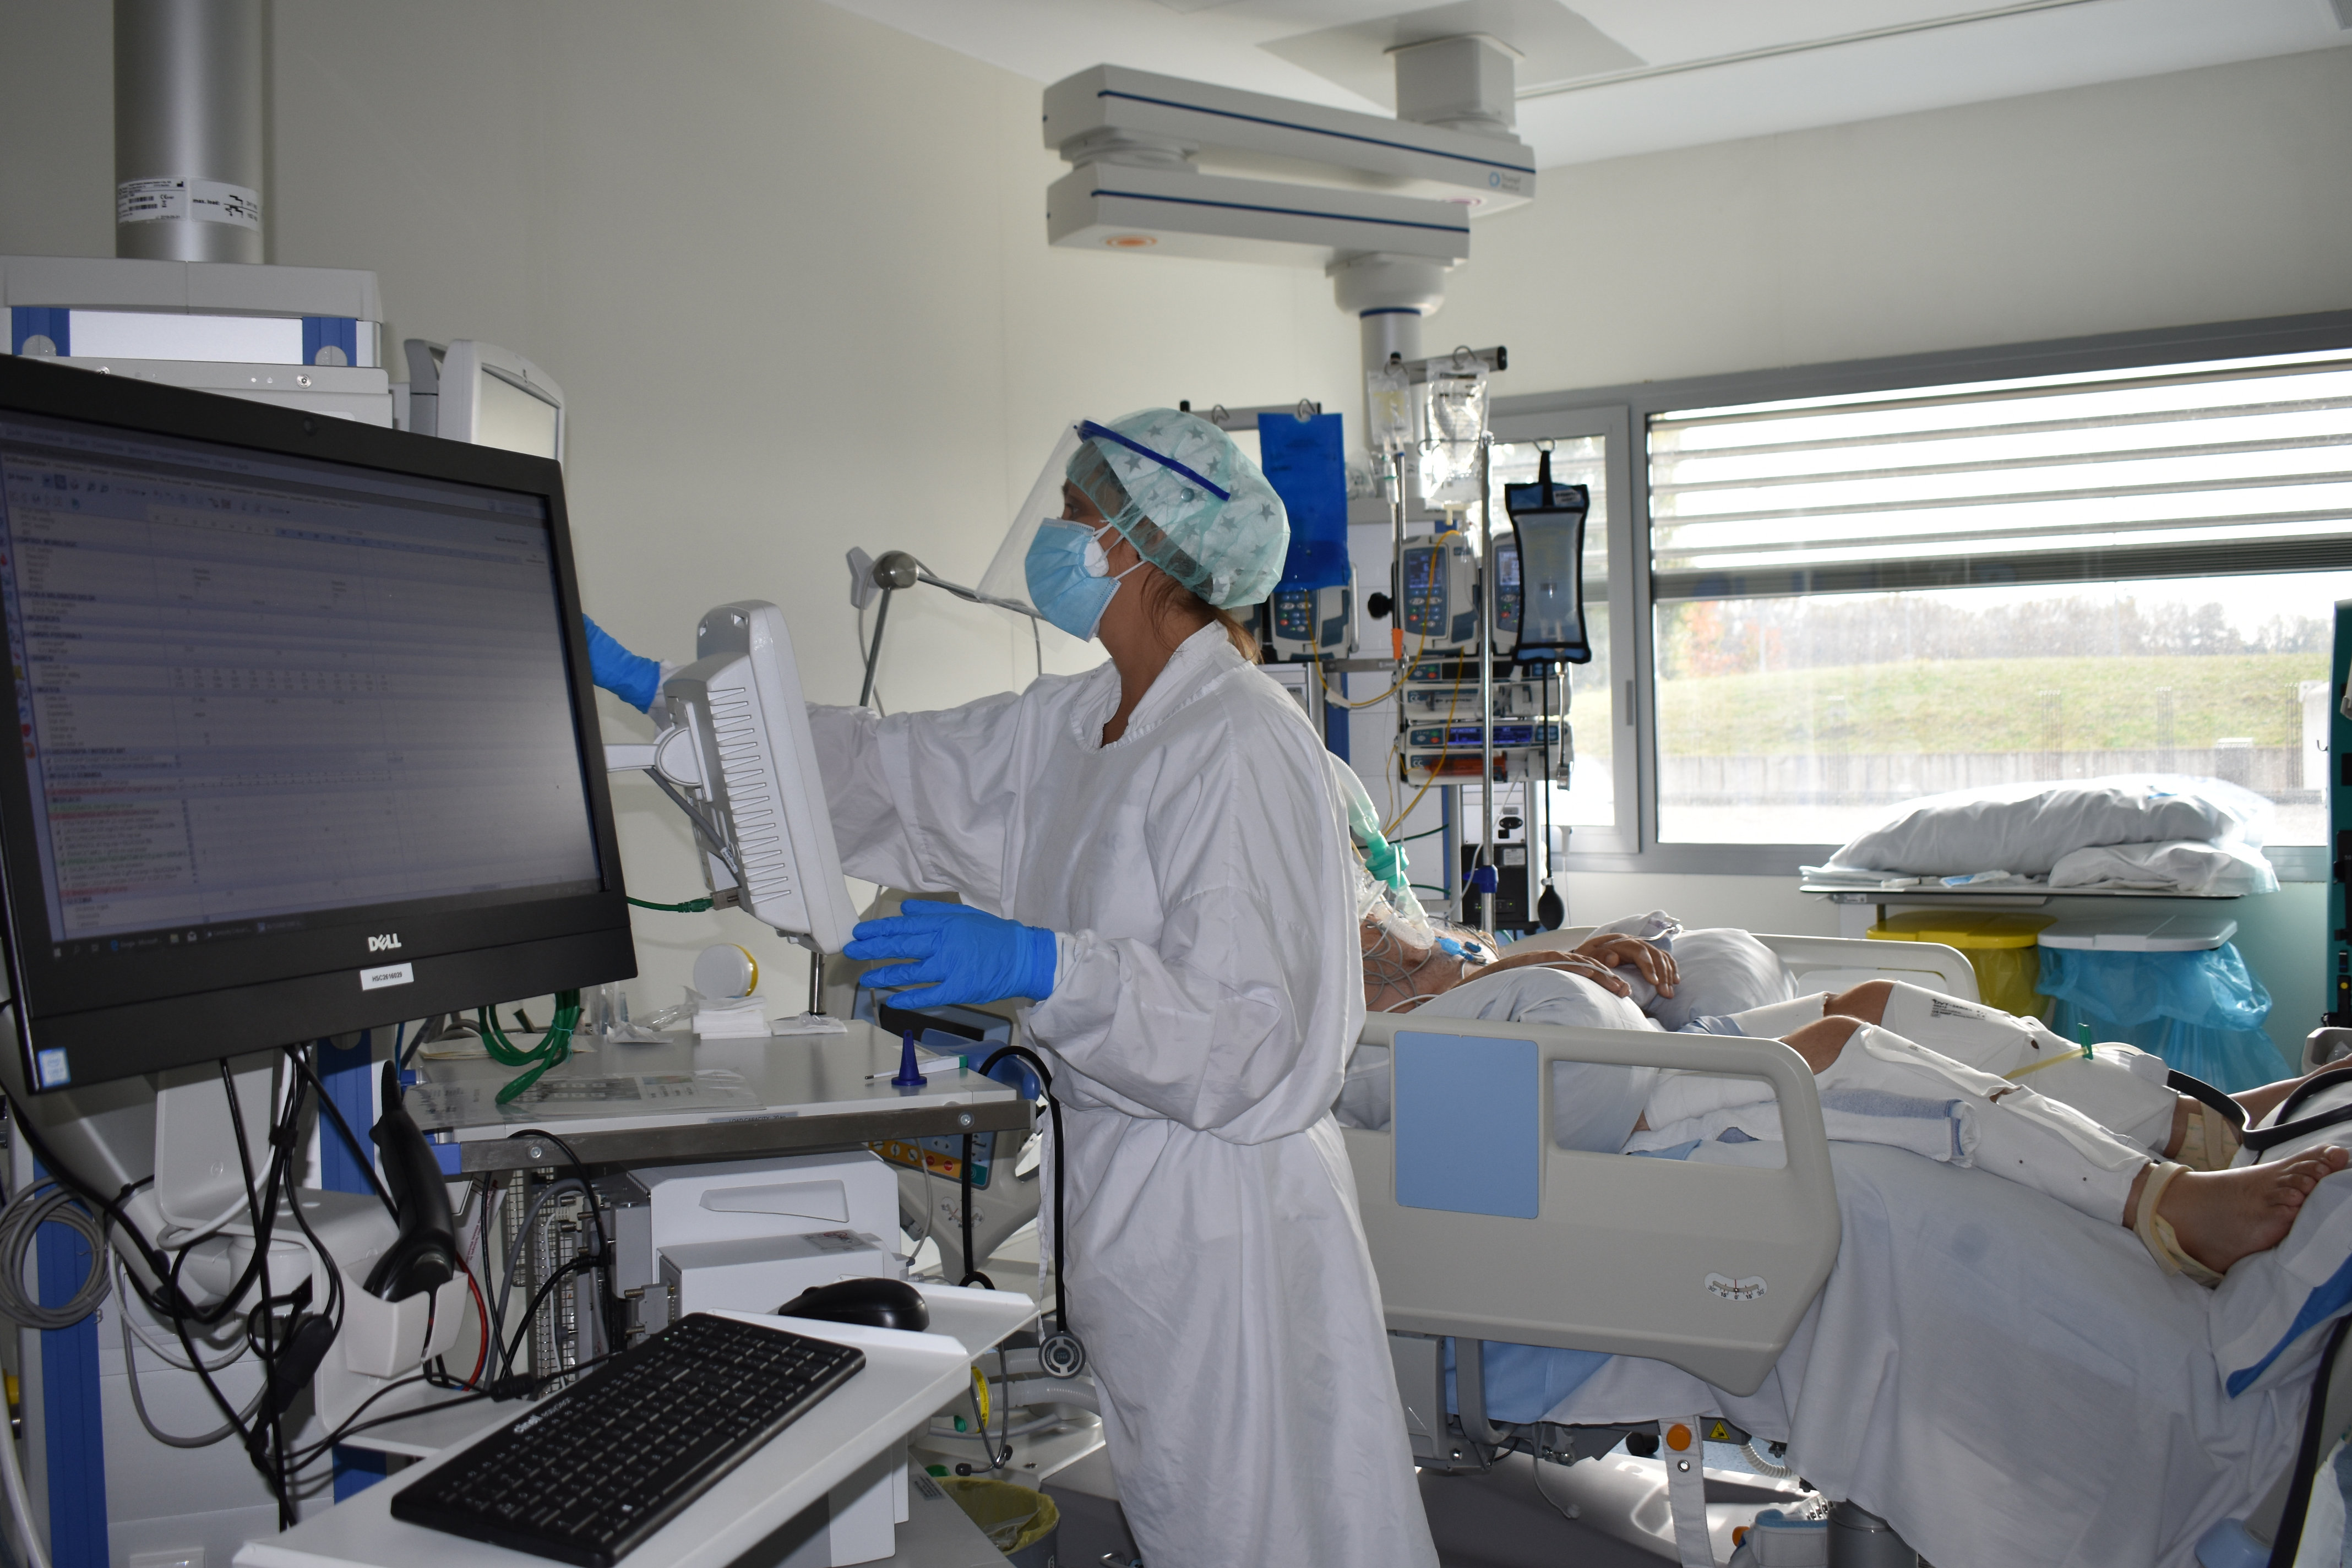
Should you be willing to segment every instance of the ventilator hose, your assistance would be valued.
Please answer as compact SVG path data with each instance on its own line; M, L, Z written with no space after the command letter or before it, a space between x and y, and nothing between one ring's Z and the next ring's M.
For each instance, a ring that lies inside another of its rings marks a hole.
M1051 1075L1040 1058L1026 1047L1010 1044L996 1050L982 1062L980 1070L983 1078L999 1062L1008 1056L1018 1058L1037 1074L1048 1105L1054 1137L1054 1253L1056 1327L1062 1333L1069 1333L1064 1256L1066 1230L1064 1196L1066 1146L1064 1140L1060 1104L1053 1092ZM970 1235L967 1218L967 1247ZM967 1255L967 1268L972 1262Z

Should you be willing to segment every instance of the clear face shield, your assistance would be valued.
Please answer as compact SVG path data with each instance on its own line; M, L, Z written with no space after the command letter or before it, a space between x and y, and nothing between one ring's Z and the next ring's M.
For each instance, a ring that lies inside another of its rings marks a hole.
M1081 444L1077 420L1064 424L1057 441L979 584L979 592L990 598L1035 609L1026 575L1027 556L1042 522L1061 518L1065 509L1063 489L1070 463Z

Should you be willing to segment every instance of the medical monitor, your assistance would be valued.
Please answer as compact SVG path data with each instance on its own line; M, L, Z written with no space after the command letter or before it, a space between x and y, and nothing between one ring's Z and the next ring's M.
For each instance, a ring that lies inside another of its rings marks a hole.
M567 429L562 391L543 370L517 353L478 340L457 340L445 346L412 338L403 345L409 368L407 428L417 433L561 460L565 457Z
M449 343L440 364L436 434L446 438L562 460L565 437L562 394L544 371L520 354L478 340L458 340Z
M742 909L789 940L820 953L841 952L857 919L843 877L791 639L782 612L771 603L747 600L716 606L697 626L696 661L670 676L661 689L666 731L654 750L656 773L688 793L713 899Z
M43 1089L90 1083L441 1012L624 978L635 973L556 463L17 358L0 361L0 606L21 743L0 760L0 926L27 1083Z

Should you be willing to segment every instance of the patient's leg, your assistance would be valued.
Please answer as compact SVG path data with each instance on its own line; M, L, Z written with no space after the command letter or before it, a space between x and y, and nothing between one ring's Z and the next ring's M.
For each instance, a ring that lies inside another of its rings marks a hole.
M1906 983L1878 979L1826 998L1827 1014L1859 1018L1969 1068L2029 1085L2041 1096L2070 1107L2147 1152L2176 1154L2191 1122L2179 1096L2168 1087L2162 1059L2126 1045L2100 1045L2088 1058L2080 1045L2065 1041L2035 1018L2015 1016L1980 1004L1968 1003ZM2223 1164L2233 1151L2214 1149L2220 1158L2191 1163Z
M2084 1214L2137 1230L2161 1263L2176 1267L2164 1244L2177 1238L2179 1252L2217 1277L2240 1258L2277 1245L2316 1182L2346 1167L2350 1155L2333 1146L2288 1162L2205 1173L2155 1164L2144 1152L2071 1110L2020 1084L1968 1068L1880 1028L1830 1016L1792 1032L1785 1041L1811 1065L1826 1095L1835 1087L1952 1093L1965 1105L1975 1139L1971 1163L2059 1199ZM2144 1201L2152 1184L2158 1192L2155 1212L2165 1226L2142 1224Z
M2090 1061L2036 1021L1952 1001L1904 983L1875 979L1824 998L1824 1013L1879 1025L1966 1064L2018 1079L2031 1073L2033 1088L2154 1151L2203 1171L2227 1168L2239 1144L2229 1121L2192 1096L2150 1092L2165 1081L2158 1059L2116 1045L2095 1047L2103 1054ZM2232 1095L2251 1125L2271 1112L2305 1079L2300 1076ZM2036 1061L2052 1061L2053 1051L2074 1058L2043 1073L2032 1070ZM2117 1076L2117 1068L2129 1070L2146 1089ZM1988 1016L1980 1024L1970 1015Z

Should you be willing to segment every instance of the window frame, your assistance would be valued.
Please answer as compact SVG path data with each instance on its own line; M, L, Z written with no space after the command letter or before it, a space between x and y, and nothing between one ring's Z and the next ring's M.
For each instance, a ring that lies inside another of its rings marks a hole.
M1818 864L1838 847L1832 844L1660 844L1658 837L1656 690L1647 434L1651 417L1674 410L1889 392L1953 384L2158 367L2165 364L2352 349L2352 310L2000 345L1498 397L1489 416L1496 440L1516 442L1599 434L1608 436L1610 499L1608 549L1612 663L1632 685L1623 710L1632 732L1612 748L1618 825L1613 832L1581 831L1570 837L1571 852L1552 863L1555 871L1795 876L1803 864ZM2283 881L2326 881L2328 874L2325 846L2287 846L2265 850Z

